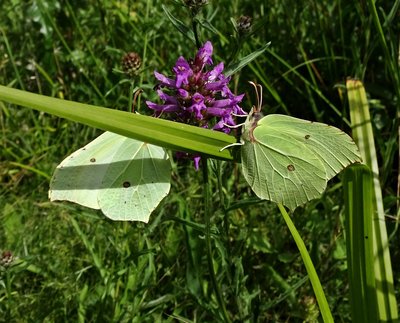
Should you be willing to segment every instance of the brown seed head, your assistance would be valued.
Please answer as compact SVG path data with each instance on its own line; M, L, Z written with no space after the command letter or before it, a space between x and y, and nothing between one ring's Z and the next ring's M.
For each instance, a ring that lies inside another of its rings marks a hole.
M126 54L125 54L122 59L122 68L125 74L131 77L135 76L140 67L142 62L140 56L135 52L130 52Z
M248 16L242 15L237 19L236 24L237 29L241 34L245 34L249 32L250 32L252 24L252 18Z
M184 4L191 9L197 9L204 5L206 5L208 2L208 0L183 0Z

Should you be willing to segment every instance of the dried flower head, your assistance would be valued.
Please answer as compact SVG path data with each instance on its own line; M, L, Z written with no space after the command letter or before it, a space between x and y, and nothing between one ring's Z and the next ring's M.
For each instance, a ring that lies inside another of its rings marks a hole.
M246 115L239 105L243 98L244 94L238 95L234 95L227 86L231 77L226 77L223 73L224 65L222 62L212 67L213 63L211 56L212 56L213 48L211 42L207 41L198 51L194 59L187 61L183 56L179 57L173 69L174 77L170 78L156 71L155 70L154 74L159 83L157 92L164 104L157 104L150 101L146 101L147 106L154 111L156 116L167 113L171 115L173 120L184 123L198 126L228 133L232 130L229 126L236 126L234 115ZM168 89L168 93L164 92L162 88Z
M236 27L239 33L241 34L245 34L249 32L250 32L252 24L252 18L248 16L242 15L244 16L240 16L236 21Z
M135 76L140 67L142 62L140 56L135 52L130 52L126 54L125 54L122 59L122 68L125 74L131 77Z
M198 9L202 6L206 5L208 2L208 0L183 0L184 4L188 7L192 9Z
M5 251L1 254L0 259L0 266L5 267L9 267L15 259L16 258L12 255L11 251Z

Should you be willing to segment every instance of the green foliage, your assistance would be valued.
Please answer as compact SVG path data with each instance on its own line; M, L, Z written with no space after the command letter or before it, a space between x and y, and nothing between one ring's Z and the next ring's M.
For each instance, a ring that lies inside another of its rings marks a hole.
M95 321L142 322L173 321L214 322L219 315L207 264L201 178L193 169L190 162L174 164L171 198L162 202L147 225L108 221L97 212L66 204L50 204L47 199L49 180L57 164L68 154L92 140L99 131L65 120L0 102L0 250L10 250L17 259L8 268L0 267L0 315L6 321ZM348 131L349 122L342 81L348 76L362 78L370 97L372 126L376 143L385 214L389 233L397 229L397 185L395 160L398 150L398 86L394 83L393 60L389 61L386 52L397 58L399 24L397 10L390 2L377 2L377 11L385 37L385 50L370 10L363 2L327 1L257 1L234 1L220 0L205 6L195 20L201 42L208 39L213 42L218 60L231 64L272 42L265 52L233 76L237 92L250 92L247 80L257 81L266 88L264 113L285 113L301 118L325 122ZM153 69L167 74L179 55L192 56L196 51L192 41L176 30L158 1L31 1L0 1L0 84L60 98L127 111L132 101L131 91L140 88L144 90L134 106L142 114L150 114L143 104L144 98L155 101ZM270 203L257 201L241 176L237 166L230 163L217 162L210 167L222 170L219 177L210 175L211 235L215 273L231 321L315 321L318 314L316 303L297 249L278 210ZM350 322L347 270L344 254L342 189L339 180L333 180L323 197L297 209L292 218L310 252L336 321ZM124 52L135 51L142 57L142 72L134 79L126 78L120 71L120 62ZM179 1L163 2L174 17L190 28L194 19ZM229 21L244 14L254 17L250 34L237 35ZM389 241L393 260L399 257L399 236L395 233ZM393 273L400 272L399 262L393 262ZM249 99L244 106L248 112L255 99ZM394 284L398 286L399 275L394 274Z

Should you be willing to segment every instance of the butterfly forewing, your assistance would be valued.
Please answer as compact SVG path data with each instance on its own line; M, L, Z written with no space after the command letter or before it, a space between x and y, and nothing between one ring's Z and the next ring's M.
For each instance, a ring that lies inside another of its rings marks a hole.
M242 149L242 166L245 178L256 194L261 198L284 204L292 210L312 199L319 197L326 187L326 182L350 164L361 160L357 147L350 137L340 130L334 127L325 124L312 122L283 115L269 115L254 123L251 113L245 124L245 128L242 138L244 145Z
M338 128L322 123L308 121L284 115L268 115L258 123L258 127L266 127L276 129L281 129L280 132L288 135L294 141L305 144L312 151L314 155L318 157L324 165L326 172L327 180L329 180L349 165L356 162L362 162L358 148L351 137Z

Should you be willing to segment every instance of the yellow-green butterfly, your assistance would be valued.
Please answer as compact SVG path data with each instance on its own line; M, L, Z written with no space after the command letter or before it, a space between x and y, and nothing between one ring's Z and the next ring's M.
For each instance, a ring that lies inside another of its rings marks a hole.
M167 153L163 148L125 137L109 132L105 132L87 145L76 151L61 162L54 173L50 183L49 196L51 200L67 200L90 208L99 209L109 218L115 220L125 220L148 222L151 213L168 193L170 188L170 177L171 173L170 164Z
M362 161L357 147L352 138L339 129L326 124L308 121L284 115L273 114L262 117L261 111L262 99L262 86L252 83L256 89L258 105L252 108L245 121L241 141L241 155L242 169L245 179L259 198L282 204L292 210L308 201L319 197L326 188L328 181L346 167L353 163Z

